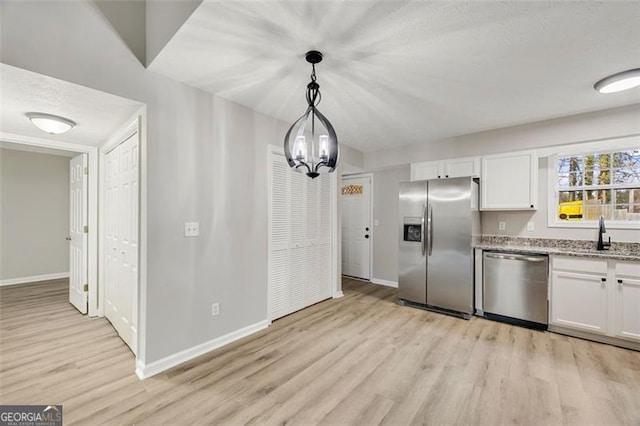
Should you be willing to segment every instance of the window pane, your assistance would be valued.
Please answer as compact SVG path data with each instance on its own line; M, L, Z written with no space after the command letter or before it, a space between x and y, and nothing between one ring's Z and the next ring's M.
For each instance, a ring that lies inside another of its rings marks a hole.
M583 215L584 220L589 221L596 221L602 216L607 220L611 220L612 212L612 204L606 204L603 205L599 204L593 204L585 203Z
M640 221L640 204L619 204L615 206L614 215L614 220L625 221Z
M561 173L580 171L584 170L583 158L579 156L573 156L571 157L563 157L558 159L558 171Z
M611 219L612 214L611 197L611 190L590 190L585 192L585 197L586 197L584 209L584 219L590 221L597 220L600 216L604 216L605 219Z
M559 203L577 201L582 201L583 197L583 192L581 191L560 191L559 194Z
M634 168L637 170L640 166L640 150L630 150L628 151L615 152L613 155L613 167L618 168L624 167L629 168Z
M611 190L606 190L591 190L585 191L586 203L591 204L607 204L611 203Z
M585 171L584 180L584 186L599 185L606 185L610 184L610 170L605 170L597 168L595 169Z
M560 174L558 176L558 186L561 188L580 186L584 185L583 184L583 177L581 172L570 172L572 173Z
M615 194L615 199L617 204L640 203L640 188L635 188L631 189L618 189L614 190Z
M607 153L605 154L593 154L585 155L584 158L585 170L602 169L610 169L610 162L611 156Z
M640 168L635 169L626 167L625 168L615 169L614 172L614 182L612 183L619 184L631 184L633 185L640 184Z
M583 204L582 200L583 196L583 191L559 191L558 218L561 220L582 220L583 212Z

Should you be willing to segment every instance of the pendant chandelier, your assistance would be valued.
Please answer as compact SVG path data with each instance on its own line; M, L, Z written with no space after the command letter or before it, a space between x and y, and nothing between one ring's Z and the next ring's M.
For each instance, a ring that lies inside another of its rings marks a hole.
M306 175L313 179L319 176L319 169L323 167L328 168L328 172L333 172L338 163L339 151L337 136L333 127L327 119L317 108L321 98L319 85L316 81L315 64L322 61L322 53L317 51L308 51L305 56L307 61L312 65L311 82L307 85L306 98L308 105L306 112L288 129L284 142L284 151L289 166L300 172L301 167L306 169Z

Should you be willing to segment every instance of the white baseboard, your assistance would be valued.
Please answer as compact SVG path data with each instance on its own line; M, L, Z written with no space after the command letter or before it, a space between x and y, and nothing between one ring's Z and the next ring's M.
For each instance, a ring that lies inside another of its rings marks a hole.
M272 323L268 320L264 320L198 345L192 347L149 364L145 364L140 361L136 362L136 374L142 380L160 373L180 364L228 344L266 328Z
M344 294L341 289L340 291L338 291L334 292L333 298L336 299L336 298L340 298L344 296Z
M41 275L24 277L8 279L0 280L0 286L7 286L28 283L43 281L58 279L67 278L69 277L69 272L63 272L59 273L47 274Z
M391 281L374 278L372 278L371 281L372 283L390 287L396 288L398 287L398 283L395 281Z

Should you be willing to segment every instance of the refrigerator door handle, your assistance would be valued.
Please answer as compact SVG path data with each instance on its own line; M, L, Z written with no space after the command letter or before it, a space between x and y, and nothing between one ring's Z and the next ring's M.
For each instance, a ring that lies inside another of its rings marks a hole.
M422 234L421 238L422 242L421 241L422 255L424 256L426 253L426 245L425 241L426 235L425 229L425 225L426 207L427 209L426 203L423 207L422 215L421 220L421 226Z
M432 206L433 205L429 204L428 209L428 214L427 221L429 238L428 245L428 255L430 256L432 255L433 243L433 211Z

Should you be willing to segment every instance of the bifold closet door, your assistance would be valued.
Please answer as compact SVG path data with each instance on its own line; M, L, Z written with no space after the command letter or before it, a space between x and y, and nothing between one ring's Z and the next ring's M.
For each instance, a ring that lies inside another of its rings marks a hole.
M138 133L135 133L106 155L105 204L105 315L128 346L135 354L137 339L138 271L138 245L139 173Z
M270 158L269 222L269 270L268 274L269 288L269 318L273 320L311 305L331 296L330 285L331 215L330 202L332 178L326 174L312 180L304 174L292 171L283 155L272 152Z

